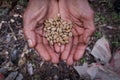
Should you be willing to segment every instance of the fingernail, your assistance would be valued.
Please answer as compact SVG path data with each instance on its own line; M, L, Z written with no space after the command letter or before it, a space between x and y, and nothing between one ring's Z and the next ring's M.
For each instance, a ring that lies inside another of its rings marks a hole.
M31 47L33 44L31 39L29 39L28 42L29 46Z

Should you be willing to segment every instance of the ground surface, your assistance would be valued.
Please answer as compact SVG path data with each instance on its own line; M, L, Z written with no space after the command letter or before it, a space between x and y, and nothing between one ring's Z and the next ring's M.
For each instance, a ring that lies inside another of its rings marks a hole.
M4 73L4 78L7 80L21 80L22 76L24 80L83 80L74 69L72 66L68 66L63 62L61 61L58 65L54 65L51 63L46 62L42 61L38 54L35 50L28 47L26 41L24 37L22 27L23 29L23 23L22 17L25 7L27 4L27 2L24 2L21 0L17 2L17 5L8 0L8 2L4 1L3 4L1 1L0 3L1 7L0 5L0 71L3 75ZM110 43L111 47L111 51L113 52L120 48L120 14L117 14L114 9L113 6L113 2L108 0L91 0L91 5L93 8L95 12L95 19L96 31L90 41L89 44L88 48L91 49L94 45L96 41L104 35L105 35L108 40ZM87 62L91 63L95 61L93 57L88 53L87 54L87 49L85 55L79 62L78 62L74 65L81 65L85 62ZM12 75L12 79L11 78Z

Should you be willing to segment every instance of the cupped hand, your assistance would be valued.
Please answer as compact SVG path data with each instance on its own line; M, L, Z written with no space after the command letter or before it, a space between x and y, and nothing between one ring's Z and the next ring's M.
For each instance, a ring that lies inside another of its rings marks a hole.
M67 21L69 22L71 21L73 25L73 29L72 30L73 36L70 40L68 44L66 44L63 52L62 53L61 58L62 60L66 60L67 62L67 64L72 65L74 61L79 60L83 55L88 42L90 38L90 37L95 30L94 21L94 13L90 6L88 2L88 0L60 0L59 3L59 8L61 16L62 19Z
M55 18L53 17L57 16L58 12L58 4L56 0L30 0L27 8L24 14L23 21L24 19L24 33L28 41L29 46L35 48L43 59L46 61L50 61L54 63L58 63L59 61L59 57L56 53L52 47L53 46L50 46L48 42L45 38L44 36L44 32L43 30L44 24L43 24L46 19L51 18Z

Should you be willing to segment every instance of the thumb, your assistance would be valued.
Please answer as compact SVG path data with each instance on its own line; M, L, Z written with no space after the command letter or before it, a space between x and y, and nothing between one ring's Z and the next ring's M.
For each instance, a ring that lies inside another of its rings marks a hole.
M28 42L29 47L34 47L36 44L36 37L34 29L35 29L35 23L34 22L30 23L28 23L24 21L24 26L23 31L24 29L24 34Z
M83 40L86 44L90 38L90 37L93 33L95 30L94 21L92 19L90 20L82 22L84 23L85 30L83 34Z

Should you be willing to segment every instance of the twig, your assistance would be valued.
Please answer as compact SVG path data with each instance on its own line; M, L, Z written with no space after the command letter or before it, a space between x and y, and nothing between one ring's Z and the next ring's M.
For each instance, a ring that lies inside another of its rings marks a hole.
M13 35L14 40L17 40L17 37L16 37L14 32L9 23L8 26L11 31Z

